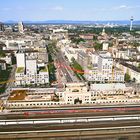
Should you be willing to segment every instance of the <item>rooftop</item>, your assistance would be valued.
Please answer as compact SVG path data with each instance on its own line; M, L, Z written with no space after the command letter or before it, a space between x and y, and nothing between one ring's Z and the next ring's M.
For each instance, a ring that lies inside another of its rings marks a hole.
M26 96L26 92L28 91L25 90L16 90L18 91L13 91L10 95L8 99L8 100L12 101L19 100L24 100Z
M42 69L41 68L40 72L48 72L48 68L46 67Z
M122 65L127 67L139 73L140 73L140 68L136 67L135 66L124 62L120 62L121 65L122 63Z
M102 51L100 53L99 51L99 56L105 59L112 59L111 54L110 53L105 51L106 52Z
M4 60L0 60L0 63L6 63L6 61Z
M79 50L78 55L81 55L83 57L88 57L88 56L85 52L81 51L80 52Z
M24 71L24 67L19 67L16 69L16 73L23 73Z
M13 90L10 95L8 99L10 101L45 101L43 100L48 101L52 101L56 99L54 98L58 98L57 97L54 92L50 92L49 90L48 94L47 91L45 93L42 89L42 93L41 91L36 93L36 91L31 91L27 89L26 90L24 89L22 90ZM52 89L47 89L50 90L51 90ZM38 93L40 94L37 94Z

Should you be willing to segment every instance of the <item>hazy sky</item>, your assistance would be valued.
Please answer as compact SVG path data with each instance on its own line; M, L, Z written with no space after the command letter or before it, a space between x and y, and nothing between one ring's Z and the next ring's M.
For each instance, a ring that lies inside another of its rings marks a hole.
M66 20L124 20L128 19L133 15L135 19L136 20L140 20L140 0L0 0L0 21L13 20L40 20L38 21L45 20L59 20L57 19Z

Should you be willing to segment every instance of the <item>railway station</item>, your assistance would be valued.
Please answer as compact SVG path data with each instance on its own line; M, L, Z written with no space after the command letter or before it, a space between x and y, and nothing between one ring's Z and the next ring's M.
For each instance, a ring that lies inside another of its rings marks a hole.
M20 89L16 88L13 88L10 95L8 99L3 105L6 109L27 108L35 108L50 107L54 107L66 105L70 106L71 105L78 105L76 104L83 105L102 105L131 104L139 104L140 102L140 93L139 91L135 91L134 88L130 87L126 87L125 84L94 84L90 86L89 86L85 83L67 83L63 89L49 88L41 88L36 90L36 88L24 88Z

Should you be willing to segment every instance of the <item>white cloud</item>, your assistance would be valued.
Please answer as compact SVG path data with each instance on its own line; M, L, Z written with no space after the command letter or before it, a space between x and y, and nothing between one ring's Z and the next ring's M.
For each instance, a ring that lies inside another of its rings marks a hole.
M47 11L45 10L54 11L63 11L64 8L61 6L57 6L53 7L43 7L39 9L42 10Z
M22 7L18 7L15 9L20 10L24 10L24 8Z
M124 10L122 9L126 10L131 9L140 8L140 5L134 6L121 5L113 8L111 9L113 10Z
M133 8L140 8L140 5L138 5Z
M114 7L111 9L115 10L128 9L132 8L126 5L119 5L121 6Z
M26 10L22 7L15 7L15 10L14 8L10 8L7 7L0 9L0 11L9 12L7 11L20 10Z
M51 10L58 11L63 11L64 8L61 6L54 6L56 7L52 7Z
M121 6L111 7L104 7L96 8L92 9L95 11L99 11L103 12L110 11L121 10L126 9L124 10L129 9L133 8L126 5L119 5Z
M118 8L122 9L123 8L128 8L128 6L124 5L120 5Z
M7 7L0 9L3 11L10 11L12 9L10 8L5 8Z

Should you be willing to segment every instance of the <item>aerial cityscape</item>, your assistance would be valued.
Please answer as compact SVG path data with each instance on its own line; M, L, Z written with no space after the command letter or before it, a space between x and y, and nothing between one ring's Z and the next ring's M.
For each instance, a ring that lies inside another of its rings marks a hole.
M0 6L0 139L24 139L71 140L140 140L140 17L139 13L140 7L140 0L135 0L131 1L127 0L119 0L115 1L111 0L102 1L86 0L46 0L12 0L4 0Z

